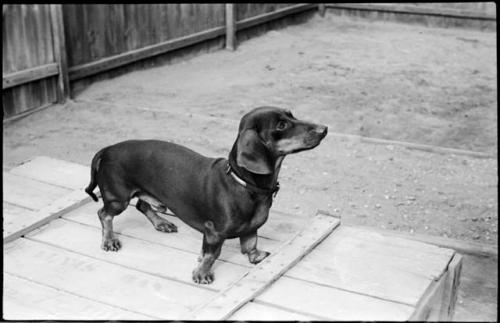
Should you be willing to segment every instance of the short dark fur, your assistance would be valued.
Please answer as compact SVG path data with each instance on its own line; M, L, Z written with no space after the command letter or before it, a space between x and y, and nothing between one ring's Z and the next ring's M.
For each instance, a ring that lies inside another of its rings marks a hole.
M272 193L266 194L241 185L227 172L229 163L234 173L246 182L261 189L271 189L276 186L279 171L285 155L316 147L326 135L327 127L297 120L289 111L273 107L262 107L250 111L241 119L238 135L227 160L223 158L208 158L177 144L155 140L133 140L121 142L100 150L91 161L91 182L85 190L96 202L98 198L92 191L99 186L104 205L98 212L103 230L102 249L116 251L122 246L113 234L112 219L126 209L131 198L138 197L137 209L146 215L158 231L177 232L176 226L157 214L167 207L180 219L203 234L202 251L198 266L193 272L193 280L198 283L209 283L213 281L212 265L219 255L225 239L240 237L241 252L248 255L250 263L258 263L270 254L257 249L257 229L266 222L273 198Z

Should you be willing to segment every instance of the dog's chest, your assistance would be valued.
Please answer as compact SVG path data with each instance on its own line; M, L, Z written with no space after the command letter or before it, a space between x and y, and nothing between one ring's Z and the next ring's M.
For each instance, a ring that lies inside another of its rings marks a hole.
M267 220L269 214L269 210L270 206L266 203L261 203L251 210L248 209L244 210L240 209L237 213L233 215L233 224L230 230L229 234L232 236L238 236L243 235L254 232L264 224Z

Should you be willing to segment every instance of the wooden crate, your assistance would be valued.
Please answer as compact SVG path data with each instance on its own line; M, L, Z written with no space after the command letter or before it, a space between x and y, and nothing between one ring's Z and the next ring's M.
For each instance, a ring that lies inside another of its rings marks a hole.
M201 245L201 234L170 215L169 219L178 226L180 232L171 234L155 231L146 218L132 206L114 220L114 229L124 247L117 253L100 250L101 231L96 212L101 203L90 202L82 193L90 173L87 167L44 157L39 157L4 174L4 237L4 318L24 320L100 319L175 320L205 320L209 319L252 320L444 320L452 318L462 258L452 250L351 227L341 226L338 218L319 213L309 218L295 216L272 210L269 220L259 232L259 245L273 254L257 266L251 265L240 252L237 239L226 241L221 255L214 265L216 279L212 285L199 285L192 282L191 276Z

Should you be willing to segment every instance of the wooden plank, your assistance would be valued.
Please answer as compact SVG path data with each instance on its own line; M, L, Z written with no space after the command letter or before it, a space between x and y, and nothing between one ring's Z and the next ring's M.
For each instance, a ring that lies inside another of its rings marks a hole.
M49 205L25 217L14 217L9 218L5 217L4 221L11 223L12 222L18 222L11 225L12 229L10 234L4 234L3 240L4 244L12 241L45 224L67 212L89 201L90 197L81 191L74 191L57 199Z
M64 187L71 189L76 189L80 190L86 187L90 181L90 167L58 159L56 159L44 156L37 156L31 160L12 169L10 173L17 175L31 178L39 181Z
M188 46L223 35L225 32L225 27L217 27L194 34L178 38L161 43L134 50L121 54L105 58L94 62L72 67L69 69L70 77L72 81L115 68L127 64L140 60L165 53L174 50Z
M446 248L442 248L431 244L404 238L401 236L386 235L380 231L363 228L356 226L352 226L347 228L351 234L356 236L358 239L370 242L376 243L380 242L385 243L386 239L390 237L391 245L397 247L406 248L417 251L418 250L432 254L443 255L447 255L451 257L454 253L454 251L450 249Z
M402 232L366 226L359 226L355 226L360 229L364 228L368 230L380 233L387 237L395 237L423 242L429 244L443 248L455 250L457 252L488 257L490 256L497 257L498 255L498 247L494 245L480 243L436 236L425 234L409 234Z
M10 114L12 113L6 113L5 110L4 111L4 115L3 123L4 125L20 119L37 112L41 111L46 108L49 107L53 106L53 103L48 103L35 108L29 109L29 110L12 115ZM4 117L8 115L12 116L6 117ZM7 108L4 105L4 109Z
M272 20L280 19L281 18L308 10L315 9L317 5L315 4L299 4L277 10L273 12L269 13L262 14L254 17L248 18L241 20L236 23L237 30L242 30L250 27L268 22Z
M3 172L3 197L4 201L24 207L34 210L38 210L52 203L58 197L62 195L68 194L70 190L62 187L56 186L38 181L25 177L13 174L10 172Z
M443 301L446 285L448 278L449 273L447 272L438 280L433 282L429 285L427 290L418 303L416 307L414 312L409 319L411 321L437 321L441 320L440 316L442 312L441 308L443 305Z
M62 6L61 4L51 4L50 7L53 45L54 49L54 55L58 65L58 80L57 84L58 100L59 103L64 103L69 96L70 87L69 86L69 79L67 61L66 43L65 38L63 19Z
M261 295L257 297L257 301L263 302L291 310L300 309L301 312L308 313L323 317L323 320L354 321L406 321L413 311L414 307L371 297L329 287L319 285L309 282L293 279L286 277L282 277Z
M178 233L167 234L167 233L156 231L146 217L133 207L129 207L121 214L114 219L113 224L114 232L146 241L190 252L197 256L201 250L202 238L201 234L178 219L173 217L167 217L168 220L174 223L178 226ZM97 211L103 204L91 202L63 215L63 218L84 224L102 228L97 216ZM226 240L219 259L239 265L253 267L248 261L247 257L241 254L237 239ZM281 243L266 239L259 239L259 248L271 252L275 252L275 250ZM182 233L182 238L178 236Z
M479 13L471 11L463 10L458 11L456 10L444 8L427 8L419 6L396 4L371 4L351 3L347 4L341 3L330 3L326 4L326 8L348 9L361 10L382 11L387 12L403 13L420 15L443 16L447 17L460 18L484 20L496 20L496 15L490 14L485 12L483 13Z
M15 276L8 273L4 273L3 288L3 317L8 320L107 320L114 319L123 320L127 319L132 320L150 320L156 318L108 305L96 301L78 296Z
M37 213L33 211L10 203L3 201L3 236L4 238L9 236L20 230L24 229L27 225L37 221Z
M233 4L228 3L225 5L226 27L226 49L233 51L236 49L236 32L235 9L235 5Z
M218 320L226 319L247 303L253 299L267 288L300 260L331 233L340 223L338 219L328 216L317 214L309 223L309 225L295 237L281 247L279 251L265 259L240 280L228 289L218 294L211 300L191 313L189 319Z
M98 260L44 244L24 239L20 239L4 246L4 272L12 274L38 282L53 288L97 301L109 305L126 309L138 313L168 320L181 319L196 306L213 296L213 292L204 289L130 269ZM163 260L166 266L171 260Z
M287 273L286 276L313 282L365 295L414 306L416 305L434 279L441 277L451 257L447 255L435 255L417 250L391 246L391 239L386 239L385 243L361 243L355 238L351 238L353 232L340 228Z
M441 311L439 315L439 320L446 321L452 321L456 303L458 295L458 289L460 282L461 272L463 260L462 256L456 253L448 266L442 302Z
M199 255L121 235L117 235L122 244L122 248L117 252L103 252L100 247L102 234L99 228L60 219L52 222L46 226L30 233L27 238L56 246L111 263L117 264L161 277L181 281L194 286L216 290L226 288L248 271L248 267L221 261L216 261L213 268L215 275L215 281L209 285L198 285L192 281L192 271L197 265L197 259ZM183 239L182 234L178 234L179 239ZM167 260L167 264L161 260Z
M27 69L4 75L3 76L3 89L7 89L12 87L21 85L30 82L50 77L59 74L59 68L57 63L50 63L47 64Z
M398 267L415 275L436 279L440 276L455 252L453 250L440 248L420 242L398 238L393 238L375 234L368 230L357 230L357 228L347 227L342 227L332 236L325 240L323 244L314 251L319 254L329 254L334 250L338 250L340 254L348 253L348 249L352 251L351 257L357 256L359 251L360 257L364 257L366 253L375 258L382 258L393 259L398 262Z
M312 315L306 315L278 308L278 307L267 305L269 304L254 302L252 301L244 306L230 317L229 316L228 320L242 321L281 321L285 320L294 321L307 321L320 320L323 318Z

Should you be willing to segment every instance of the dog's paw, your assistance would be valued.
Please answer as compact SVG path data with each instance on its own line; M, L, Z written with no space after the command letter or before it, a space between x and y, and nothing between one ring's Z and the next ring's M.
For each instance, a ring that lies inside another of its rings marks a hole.
M121 244L119 240L115 238L113 239L108 239L103 241L101 247L103 250L108 251L117 251L121 248Z
M197 269L195 269L192 274L192 278L195 283L202 284L211 284L214 280L214 274L211 272L205 272L201 270Z
M270 255L270 253L265 251L261 251L259 250L255 252L250 254L249 253L248 259L249 257L249 262L253 264L257 264L261 262L263 260Z
M178 231L177 227L175 224L168 222L161 222L155 226L155 229L162 232L168 232L166 233L176 232Z

